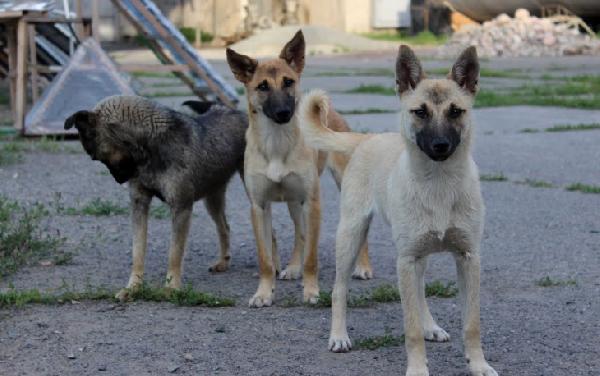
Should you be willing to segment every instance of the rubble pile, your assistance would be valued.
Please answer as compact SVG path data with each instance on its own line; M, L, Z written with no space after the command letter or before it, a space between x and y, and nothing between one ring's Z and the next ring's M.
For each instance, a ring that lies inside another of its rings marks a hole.
M580 31L581 20L576 17L566 17L540 18L532 16L526 9L517 9L514 19L505 14L501 14L495 18L480 25L467 25L453 35L446 45L442 46L439 51L441 56L453 56L461 49L471 45L476 47L480 56L551 56L585 54L600 54L600 41L596 38Z

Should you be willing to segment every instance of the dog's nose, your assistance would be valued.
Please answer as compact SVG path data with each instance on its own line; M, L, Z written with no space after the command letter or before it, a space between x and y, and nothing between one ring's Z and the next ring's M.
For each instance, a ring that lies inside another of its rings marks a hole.
M291 117L291 111L288 109L281 109L283 110L279 110L276 112L276 116L277 120L284 122L287 122Z
M434 152L438 153L439 154L443 154L447 153L450 148L450 143L447 139L442 137L439 137L432 140L431 146Z

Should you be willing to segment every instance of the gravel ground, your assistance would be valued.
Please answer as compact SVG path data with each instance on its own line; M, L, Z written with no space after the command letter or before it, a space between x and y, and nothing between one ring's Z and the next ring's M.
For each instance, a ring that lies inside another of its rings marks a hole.
M597 348L600 286L600 195L567 192L563 186L577 182L600 185L600 131L557 133L520 133L521 128L542 129L560 123L600 122L600 111L529 107L476 109L477 135L475 158L483 173L504 173L510 181L481 183L487 208L485 236L482 248L482 291L481 308L483 343L487 358L501 375L562 376L598 375L600 364ZM178 307L168 303L133 302L121 306L108 301L75 303L58 306L35 305L0 309L0 375L162 375L166 374L329 375L386 375L405 372L406 356L402 346L333 354L326 350L330 318L330 310L277 305L285 297L301 298L302 290L299 281L277 281L275 307L260 309L247 309L247 302L257 286L257 263L249 216L249 206L239 178L235 177L227 192L227 212L232 231L232 268L226 273L214 275L206 270L217 255L217 235L202 205L196 205L185 263L184 281L201 290L236 298L235 308ZM0 287L35 288L52 291L66 284L79 291L89 285L120 288L127 282L130 265L131 230L127 216L92 217L53 214L47 226L68 239L65 249L78 252L70 264L50 267L29 266L0 282ZM128 202L127 189L104 174L104 167L81 153L31 153L19 164L0 169L0 193L23 202L41 201L52 208L59 194L63 206L78 206L99 197L125 206ZM431 375L466 375L460 335L460 317L456 299L430 298L432 313L453 338L449 343L427 343ZM352 339L403 333L401 306L395 302L367 308L350 308L348 317ZM322 177L323 220L320 244L321 290L331 290L334 274L334 234L338 219L338 193L330 176ZM395 253L388 228L377 219L368 238L376 277L370 281L351 281L351 291L357 295L382 284L395 282ZM169 219L151 219L145 280L159 284L165 276L170 228ZM284 205L275 205L274 225L284 260L288 260L293 242L293 227ZM348 116L349 121L356 130L382 131L396 129L395 114ZM451 256L442 254L431 257L427 280L449 281L456 277ZM394 97L360 96L334 95L335 107L347 108L372 102L380 107L393 106ZM547 288L536 286L535 281L547 275L557 280L575 279L578 285ZM386 66L389 55L352 60L353 66ZM556 188L536 188L516 182L527 178L552 182ZM342 58L314 59L315 65L329 72ZM551 59L545 64L581 67L580 59ZM532 60L508 60L507 66L533 66ZM159 98L166 103L179 103L179 98ZM332 89L339 85L339 77L331 80ZM495 60L489 63L499 69L503 65ZM321 86L330 88L325 77Z

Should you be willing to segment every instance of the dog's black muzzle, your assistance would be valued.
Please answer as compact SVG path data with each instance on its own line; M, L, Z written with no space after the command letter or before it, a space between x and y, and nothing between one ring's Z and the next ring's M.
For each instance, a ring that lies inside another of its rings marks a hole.
M443 128L442 132L436 131L427 127L416 134L416 142L420 149L431 159L439 162L447 160L454 152L460 143L460 136L454 127L448 126Z
M294 96L284 93L273 93L268 98L263 105L263 111L266 116L278 124L284 124L290 122L295 112L295 100Z

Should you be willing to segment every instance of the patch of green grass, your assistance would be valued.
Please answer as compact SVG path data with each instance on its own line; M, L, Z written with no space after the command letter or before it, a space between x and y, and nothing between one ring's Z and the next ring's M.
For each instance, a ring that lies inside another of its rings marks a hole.
M600 129L600 123L582 123L578 124L572 124L574 125L562 124L556 125L545 130L547 132L559 132L576 131L595 130Z
M381 114L392 113L396 112L396 111L388 109L376 108L367 108L367 109L345 110L340 110L336 111L340 114L347 115L353 115L372 114Z
M240 96L245 94L245 88L243 87L236 87L235 89L237 94L240 95Z
M521 133L537 133L541 130L534 128L524 128L519 131Z
M437 45L445 43L448 38L446 35L442 35L438 36L428 31L424 31L414 35L410 35L402 31L390 32L385 31L381 32L372 32L364 33L361 35L373 40L397 42L406 43L412 45Z
M395 96L396 92L394 88L390 87L387 87L379 85L369 85L361 84L361 85L352 89L346 91L346 93L353 94L369 94L382 95Z
M22 150L19 145L21 143L13 142L2 144L0 146L0 166L5 166L21 162L23 158L22 154Z
M64 243L64 239L62 238L45 234L42 224L42 219L48 215L48 212L44 206L40 204L36 204L29 207L23 206L18 203L0 195L0 277L13 273L20 267L37 260L45 256L54 254L59 247Z
M146 85L147 87L156 88L164 88L168 87L171 88L176 87L180 87L182 83L175 81L171 82L158 82L150 83Z
M600 108L600 76L586 75L579 76L564 77L555 82L547 82L543 84L526 84L519 87L506 90L481 90L477 95L475 103L475 107L484 107L526 105L566 107L591 109Z
M534 188L554 188L555 186L551 183L545 181L532 179L527 178L527 179L517 182L517 184L524 184Z
M568 191L575 191L584 193L599 194L600 194L600 186L591 185L580 183L573 183L566 187L567 192Z
M196 28L190 27L181 27L179 30L187 40L190 43L195 43L196 41ZM214 38L214 36L210 33L202 31L200 31L201 42L203 43L207 43L211 42Z
M37 289L24 290L10 289L8 291L0 293L0 308L15 306L18 307L28 304L40 304L53 305L62 304L74 301L105 300L116 301L115 297L116 291L109 290L104 288L87 288L82 292L72 291L68 289L57 294L56 293L42 292ZM144 284L139 288L131 291L131 300L137 300L155 302L168 302L176 305L183 306L226 307L230 307L235 305L235 301L229 298L221 297L208 293L206 293L195 290L189 285L179 290L172 290L165 288L153 287Z
M371 299L376 302L380 303L397 302L401 300L399 290L396 286L389 284L384 284L377 287L372 291L371 295Z
M54 265L66 265L71 264L72 260L73 260L74 254L71 252L62 252L64 253L56 254L52 259L52 261Z
M575 286L577 285L577 281L573 279L562 280L558 279L553 279L549 276L545 276L535 282L537 286L542 287L547 287L568 286Z
M192 285L188 285L178 290L174 290L163 287L155 287L144 283L138 288L131 291L130 299L135 300L139 300L157 302L170 302L176 305L183 306L195 306L218 307L230 307L235 305L235 301L229 298L219 297L211 294L198 291L193 289Z
M327 71L317 72L313 74L309 74L308 76L315 77L394 77L395 73L392 69L382 68L358 68L356 69L340 69L333 71Z
M513 69L503 70L498 70L487 68L480 68L480 77L487 78L526 78L527 76L520 70ZM425 69L426 73L445 76L450 72L450 68L441 67L443 68L440 68Z
M400 336L395 336L390 333L387 333L381 336L377 336L360 339L355 342L353 347L357 350L370 350L372 351L384 347L394 347L401 346L405 341L404 335Z
M156 206L152 206L150 209L150 216L151 216L156 219L166 219L170 217L170 208L166 205L162 203Z
M506 181L509 179L502 173L497 173L493 174L481 174L480 176L480 180L482 181L495 182L501 182Z
M123 215L128 213L128 209L115 203L111 201L102 199L100 198L96 198L80 208L65 208L60 211L67 215L81 215L102 216Z
M426 284L425 289L425 295L428 297L449 298L457 296L458 290L456 286L454 282L448 282L444 284L440 281L435 281L430 283Z

